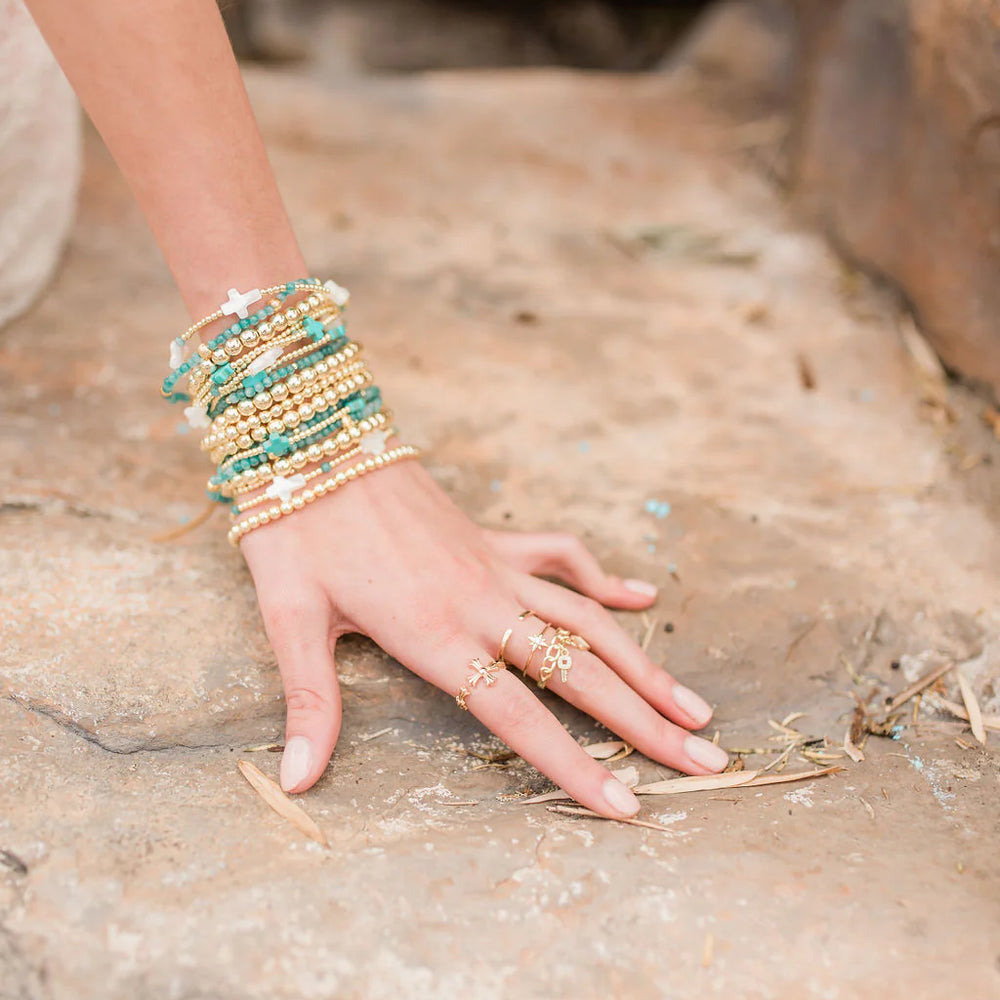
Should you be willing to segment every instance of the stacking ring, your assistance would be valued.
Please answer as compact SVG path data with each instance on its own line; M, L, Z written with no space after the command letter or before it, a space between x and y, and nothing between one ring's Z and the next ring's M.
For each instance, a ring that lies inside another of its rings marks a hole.
M460 688L456 696L456 702L462 710L468 711L466 699L480 681L484 681L487 687L495 685L497 673L507 667L502 659L491 661L488 665L484 665L478 657L470 661L469 666L473 672L466 680L464 685Z
M562 628L543 621L543 626L539 632L529 637L530 650L521 671L526 676L534 654L540 649L545 651L537 682L540 688L545 688L555 670L559 670L562 681L566 681L573 664L569 649L573 648L586 651L590 649L589 643L582 637ZM500 648L501 658L512 633L512 628L505 632ZM522 621L535 613L527 609L518 616L518 621ZM554 634L546 635L551 629Z

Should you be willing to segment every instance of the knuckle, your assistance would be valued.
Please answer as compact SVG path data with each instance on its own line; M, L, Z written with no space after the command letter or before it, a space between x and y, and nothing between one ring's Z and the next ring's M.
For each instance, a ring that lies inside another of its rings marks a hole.
M569 594L572 610L577 617L591 621L603 621L606 610L598 601L591 597L580 594Z
M516 740L519 735L531 731L537 723L539 702L528 693L523 693L510 691L505 693L493 708L493 717L491 721L499 735L504 738Z
M329 702L326 696L318 691L307 686L296 685L286 690L285 695L286 707L288 714L296 716L322 714L329 710Z
M275 601L268 603L264 610L265 625L269 635L281 635L300 627L307 622L313 613L313 609L305 600L289 596L284 596Z

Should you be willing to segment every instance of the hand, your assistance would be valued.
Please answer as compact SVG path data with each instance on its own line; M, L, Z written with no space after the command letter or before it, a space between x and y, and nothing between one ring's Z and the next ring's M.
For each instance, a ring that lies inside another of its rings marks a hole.
M710 774L726 766L726 752L687 731L707 725L711 707L658 666L626 635L602 604L636 611L654 603L653 586L608 576L574 535L500 533L478 528L459 511L417 461L409 460L378 471L280 521L249 533L241 545L254 579L267 633L278 659L287 704L286 745L280 771L282 788L293 793L309 789L323 773L337 740L341 723L341 700L335 672L335 643L343 634L360 631L417 674L454 696L470 675L469 661L477 657L485 664L493 660L505 630L514 628L504 657L511 666L523 666L530 650L528 638L543 627L537 618L517 619L524 608L587 639L592 650L571 649L573 665L564 682L556 669L547 686L569 702L593 716L648 757L689 774ZM469 710L518 754L538 768L584 806L610 818L634 815L640 807L634 795L580 747L526 684L510 670L497 672L495 684L474 686L467 699ZM533 575L555 576L575 588L577 593ZM536 653L528 667L535 678L543 657Z

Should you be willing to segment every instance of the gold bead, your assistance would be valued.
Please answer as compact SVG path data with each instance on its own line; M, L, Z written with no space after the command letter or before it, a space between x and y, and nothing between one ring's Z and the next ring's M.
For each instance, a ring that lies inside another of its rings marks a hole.
M282 458L275 462L273 468L274 472L280 475L284 475L292 471L290 462L286 459Z
M244 399L239 402L236 408L241 415L248 416L254 412L254 405L252 401Z
M311 489L307 489L301 494L301 498L305 504L312 503L315 499L315 492Z
M270 388L270 393L275 400L281 401L286 399L289 393L286 385L280 383Z
M307 462L306 454L300 451L295 453L291 457L291 463L294 469L301 469Z
M250 436L254 442L262 442L267 439L268 435L266 430L259 425L252 428L250 432Z

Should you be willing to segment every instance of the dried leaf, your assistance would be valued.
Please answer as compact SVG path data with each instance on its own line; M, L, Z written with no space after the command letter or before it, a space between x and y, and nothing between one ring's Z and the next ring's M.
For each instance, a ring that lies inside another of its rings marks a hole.
M617 754L626 748L627 744L623 741L617 740L600 743L597 743L583 746L583 749L592 757L597 760L605 760Z
M612 774L621 782L631 789L636 787L639 783L639 774L638 770L635 766L629 765L629 766L612 771Z
M852 739L852 734L853 726L845 734L843 744L843 748L847 755L856 763L864 762L865 756L863 752L859 747L855 745Z
M874 809L872 805L863 797L859 797L860 801L869 815L874 822L876 819L876 814Z
M959 687L968 715L968 719L973 735L982 745L986 745L987 738L980 707L969 682L962 671L958 669L957 676Z
M834 773L844 770L839 765L815 770L778 775L767 775L757 771L748 771L704 776L682 777L638 786L632 790L636 795L647 794L674 794L698 791L715 791L723 788L754 787L763 785L798 781Z
M325 847L330 847L326 837L308 814L285 794L277 783L265 775L253 763L239 759L238 766L241 773L266 804L308 837Z
M942 708L959 718L965 721L970 721L968 712L960 705L943 698L934 696L933 704ZM1000 732L1000 716L992 716L984 715L982 718L984 729Z

